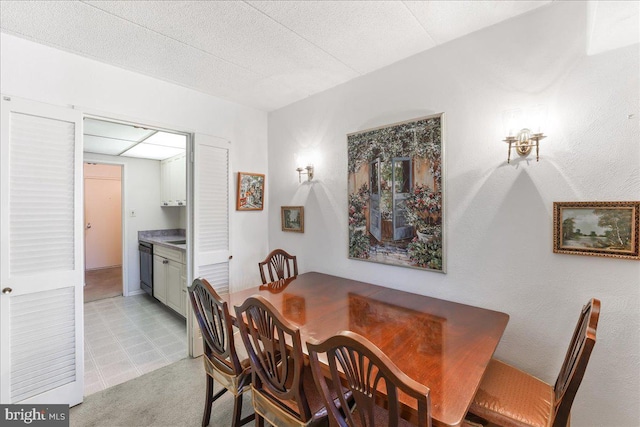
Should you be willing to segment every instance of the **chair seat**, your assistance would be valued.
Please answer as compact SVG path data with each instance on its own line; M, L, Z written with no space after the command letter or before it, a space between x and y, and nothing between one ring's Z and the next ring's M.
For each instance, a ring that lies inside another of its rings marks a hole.
M469 411L491 422L502 426L525 427L548 427L552 418L554 391L552 386L516 368L493 358L489 365Z

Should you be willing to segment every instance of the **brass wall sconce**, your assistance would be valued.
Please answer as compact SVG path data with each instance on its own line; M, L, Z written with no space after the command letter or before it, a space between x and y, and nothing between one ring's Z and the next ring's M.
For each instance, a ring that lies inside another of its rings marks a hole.
M296 169L299 174L299 181L301 184L301 179L302 175L306 175L307 177L307 181L311 181L313 179L314 175L314 167L311 163L304 168L300 167ZM306 170L306 172L302 171Z
M520 109L508 110L503 113L503 120L504 130L507 135L503 141L509 145L507 162L510 163L512 147L522 157L528 156L535 146L536 154L536 161L539 161L540 141L546 137L543 133L541 129L546 119L547 112L546 106L542 105L537 105L524 110Z
M539 144L540 140L546 137L543 133L532 133L529 129L525 128L520 130L516 136L507 136L503 141L509 144L508 155L508 163L510 163L511 152L512 146L515 146L515 150L520 156L524 157L528 156L534 147L536 148L536 161L539 161Z

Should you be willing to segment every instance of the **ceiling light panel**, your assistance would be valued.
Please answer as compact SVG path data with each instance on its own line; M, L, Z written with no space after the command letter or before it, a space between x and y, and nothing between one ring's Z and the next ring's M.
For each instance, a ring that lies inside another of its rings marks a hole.
M84 135L83 142L84 140L83 151L91 153L111 155L117 156L122 152L126 150L137 142L95 136L89 135Z
M170 147L180 148L184 150L186 147L186 136L172 133L164 132L159 131L143 141L146 144L152 144L161 146Z
M185 150L179 148L156 145L152 144L140 143L123 153L122 156L127 157L146 158L144 159L162 160L182 153Z
M146 129L139 127L106 121L87 118L84 121L84 134L101 137L108 137L114 139L119 139L129 141L138 142L144 139L148 136L152 134L155 130Z

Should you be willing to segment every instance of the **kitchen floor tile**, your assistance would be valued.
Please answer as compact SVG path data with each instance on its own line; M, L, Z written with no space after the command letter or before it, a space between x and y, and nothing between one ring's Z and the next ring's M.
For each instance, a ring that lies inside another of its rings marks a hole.
M117 297L85 303L85 381L84 394L88 395L129 380L143 374L162 367L187 356L186 343L186 321L147 295L138 295L129 297Z

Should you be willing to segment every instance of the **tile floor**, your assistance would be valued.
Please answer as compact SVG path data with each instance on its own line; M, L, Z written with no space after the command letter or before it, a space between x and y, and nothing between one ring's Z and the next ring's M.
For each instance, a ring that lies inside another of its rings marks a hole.
M186 320L146 294L127 297L122 296L85 303L85 381L84 392L85 396L137 377L141 375L187 357L187 345Z

